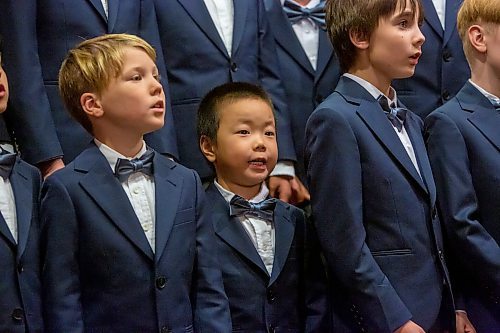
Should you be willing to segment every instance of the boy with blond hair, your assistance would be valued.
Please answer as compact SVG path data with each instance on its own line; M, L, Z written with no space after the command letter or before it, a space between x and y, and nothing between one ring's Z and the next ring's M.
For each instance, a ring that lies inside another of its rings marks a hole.
M454 260L454 267L461 268L452 276L455 287L463 294L464 306L478 332L500 332L500 206L497 201L500 196L500 46L500 2L485 0L465 0L458 14L458 29L463 42L463 47L471 69L471 77L464 85L456 97L429 115L425 120L428 151L437 186L439 206L447 233L451 250L450 258Z
M450 287L444 255L440 222L437 214L435 186L422 135L423 124L420 118L402 106L391 84L392 80L413 76L425 38L418 27L423 18L422 6L418 0L345 0L327 2L326 9L327 28L344 73L333 94L317 107L306 125L306 163L312 202L312 214L330 273L334 314L333 328L337 332L441 332L453 328L454 314Z
M85 41L69 52L60 70L60 92L73 117L95 138L87 148L68 165L47 178L42 193L42 229L44 252L43 274L46 329L52 332L98 331L113 332L226 332L232 330L220 273L212 251L213 226L205 219L204 194L197 174L158 154L144 144L143 135L161 128L164 122L165 98L155 62L155 51L144 40L132 35L116 34L99 37Z

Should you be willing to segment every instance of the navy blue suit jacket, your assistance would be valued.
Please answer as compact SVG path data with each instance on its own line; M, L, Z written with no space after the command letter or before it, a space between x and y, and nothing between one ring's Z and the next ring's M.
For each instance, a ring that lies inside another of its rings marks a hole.
M18 158L14 166L9 179L12 186L16 204L16 208L18 232L18 239L15 241L3 217L0 212L0 263L1 267L0 288L1 299L0 304L0 332L40 332L43 328L41 298L39 246L39 200L41 181L41 177L37 169L29 165Z
M319 42L317 68L314 70L283 9L280 0L264 0L267 15L276 41L278 58L280 63L282 82L285 89L290 117L290 122L297 159L296 173L305 183L304 154L305 125L310 115L318 104L325 98L333 92L341 73L338 62L334 54L333 48L328 38L326 31L319 29Z
M500 114L483 94L468 81L457 96L428 116L425 122L428 148L430 159L437 185L438 195L438 202L452 252L450 256L460 269L455 276L456 283L462 290L466 299L466 307L470 318L478 331L490 332L494 328L500 328L500 209L498 202L500 195Z
M170 332L229 332L231 328L227 299L224 293L220 271L213 250L213 229L204 212L204 192L196 173L158 154L154 158L154 172L156 207L156 244L153 252L125 192L98 148L93 144L63 169L47 178L42 189L42 232L45 249L43 277L46 327L49 331L63 332L101 331Z
M159 28L170 85L174 118L177 130L177 139L181 163L198 171L202 178L213 176L213 172L200 150L196 130L196 121L197 109L201 98L216 86L229 82L244 81L260 85L270 94L277 112L277 135L279 150L279 159L284 160L295 160L295 156L284 92L280 81L279 70L274 39L269 29L262 0L250 1L234 0L234 24L232 48L232 56L229 55L205 5L203 0L155 0Z
M154 9L153 0L108 0L109 8L109 20L105 15L101 0L3 0L0 5L0 25L4 25L5 47L4 60L11 87L11 109L5 117L14 119L10 122L22 155L25 160L33 164L52 159L64 154L64 162L69 162L83 150L90 139L90 135L72 118L63 105L58 89L58 74L61 64L69 49L86 39L109 33L126 33L138 35L153 45L158 52L158 65L161 73L166 76ZM165 128L146 136L147 143L159 152L176 155L175 135L170 107L168 105ZM163 79L163 84L167 91L167 80Z
M217 251L222 272L225 291L229 300L233 327L233 331L244 332L319 332L324 333L329 331L329 310L326 299L325 273L322 266L315 236L307 227L303 212L296 208L278 200L274 213L275 239L275 254L272 271L270 276L249 236L238 219L230 216L228 204L213 183L207 188L207 200L213 212L212 219L216 236Z
M455 95L470 76L470 70L463 51L462 44L456 26L456 21L458 10L463 0L446 0L445 27L444 32L432 0L420 0L424 8L425 19L421 29L426 39L422 47L422 54L413 76L406 79L393 81L393 87L398 91L398 98L411 110L423 118Z
M443 279L448 280L443 253L441 229L435 206L436 194L434 183L422 136L422 120L409 111L405 125L417 157L421 178L417 172L401 142L377 101L362 86L348 78L342 76L335 90L312 114L306 126L306 161L312 201L312 213L323 251L333 278L338 280L339 285L333 285L334 292L333 301L337 310L353 314L351 318L343 315L349 332L358 331L364 326L367 331L392 332L411 319L425 329L429 329L438 315L443 293ZM344 298L334 294L338 291L348 295Z

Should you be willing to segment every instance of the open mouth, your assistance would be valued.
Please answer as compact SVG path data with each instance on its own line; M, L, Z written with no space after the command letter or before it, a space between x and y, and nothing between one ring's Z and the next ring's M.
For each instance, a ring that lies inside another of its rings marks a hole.
M155 103L152 107L152 108L157 109L164 109L164 102L161 100L159 100L159 101Z
M6 90L4 85L2 84L0 84L0 97L4 97L6 93Z
M257 159L250 160L249 163L251 166L258 167L265 167L267 163L266 159L264 158L255 158Z
M421 53L422 52L418 52L416 53L410 57L412 59L418 61L419 57L420 59Z

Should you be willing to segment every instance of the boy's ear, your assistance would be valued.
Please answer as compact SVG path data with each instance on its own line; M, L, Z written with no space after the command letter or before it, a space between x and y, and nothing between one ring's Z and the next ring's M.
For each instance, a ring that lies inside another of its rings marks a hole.
M92 93L84 93L80 98L80 102L83 110L89 117L93 117L98 118L103 116L104 112L100 101L96 94Z
M485 34L486 32L484 27L480 25L474 25L470 26L467 32L470 44L476 51L482 53L486 53L487 51L487 45L485 41Z
M215 146L210 138L205 135L202 135L199 142L200 148L204 156L206 157L209 162L214 163L216 159Z
M369 37L365 34L362 32L358 30L350 29L349 33L349 37L351 41L351 42L356 48L361 49L363 50L368 48L369 44Z

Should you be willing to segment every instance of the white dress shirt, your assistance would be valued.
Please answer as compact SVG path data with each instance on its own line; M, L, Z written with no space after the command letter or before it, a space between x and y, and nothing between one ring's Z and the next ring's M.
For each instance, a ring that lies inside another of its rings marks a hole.
M9 179L5 179L2 177L0 177L0 211L15 241L17 242L18 238L17 217L15 199L12 187Z
M108 17L108 0L101 0L105 13L106 17Z
M292 24L292 27L297 37L309 60L314 70L316 70L319 44L319 27L311 19L305 18ZM306 5L302 5L292 0L291 1L302 7L307 8L313 8L317 6L320 2L320 0L312 0ZM282 6L286 0L281 0Z
M214 24L224 44L229 55L231 55L232 49L233 30L234 22L234 9L233 0L203 0L206 6Z
M141 172L137 172L132 174L131 174L127 180L121 183L122 186L139 221L153 252L155 252L155 189L154 178ZM146 150L146 145L143 141L143 146L137 155L131 158L128 158L117 152L108 146L95 139L94 140L97 146L108 162L113 172L114 172L116 163L119 158L132 160L131 159L140 157Z
M394 103L394 105L398 106L398 103L396 91L391 87L390 88L391 94L394 98L389 98L371 83L355 75L348 73L346 73L343 75L355 81L368 91L376 100L380 95L384 95L388 100L389 104ZM405 128L403 125L401 132L388 120L387 120L392 126L399 138L409 157L417 172L421 176L418 164L414 150L411 141Z
M445 21L446 5L446 0L433 0L433 3L437 14L441 24L444 30L445 25Z
M270 276L272 271L274 258L275 236L274 221L267 221L254 216L247 216L243 215L237 217L243 226L258 252ZM269 191L264 182L262 184L259 194L247 201L254 203L258 203L264 200L268 197ZM227 202L229 204L231 200L235 195L235 194L225 189L215 181L214 182L216 187Z

